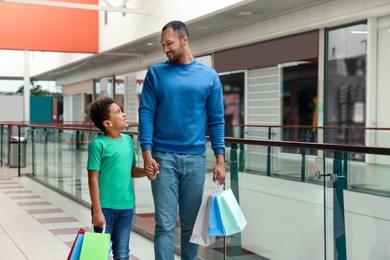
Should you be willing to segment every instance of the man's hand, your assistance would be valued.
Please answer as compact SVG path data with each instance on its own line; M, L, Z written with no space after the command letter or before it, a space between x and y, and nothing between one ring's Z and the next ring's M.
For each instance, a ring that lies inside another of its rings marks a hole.
M224 184L226 176L225 164L224 163L224 158L222 154L218 154L217 156L216 154L216 164L213 170L213 180L214 182L218 181L219 184Z

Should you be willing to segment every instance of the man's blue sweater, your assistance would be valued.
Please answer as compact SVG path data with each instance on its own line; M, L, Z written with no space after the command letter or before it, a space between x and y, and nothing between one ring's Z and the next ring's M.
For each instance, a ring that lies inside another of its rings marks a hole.
M224 150L224 113L222 88L221 83L217 74L214 70L196 61L188 64L180 64L172 62L168 60L150 67L145 78L141 99L141 104L139 110L140 132L140 143L142 150L149 150L182 154L200 154L205 152L206 136L206 126L211 139L212 147L215 154L223 154Z

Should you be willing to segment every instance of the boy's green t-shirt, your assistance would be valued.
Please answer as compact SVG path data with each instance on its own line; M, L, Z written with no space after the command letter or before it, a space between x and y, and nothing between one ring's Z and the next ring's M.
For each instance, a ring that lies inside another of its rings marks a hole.
M136 162L132 138L129 135L121 134L121 139L117 140L107 137L102 134L92 140L88 147L88 155L87 170L94 170L99 171L99 175L98 179L99 183L100 201L102 208L119 209L117 210L128 209L133 209L135 204L135 197L131 177L131 170L134 165L135 167Z

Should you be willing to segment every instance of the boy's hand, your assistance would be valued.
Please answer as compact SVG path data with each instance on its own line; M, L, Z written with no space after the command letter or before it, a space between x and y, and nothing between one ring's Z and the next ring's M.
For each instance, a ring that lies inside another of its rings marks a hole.
M100 212L94 212L93 219L93 226L104 228L105 225L106 227L106 221L104 215L102 211L98 211Z

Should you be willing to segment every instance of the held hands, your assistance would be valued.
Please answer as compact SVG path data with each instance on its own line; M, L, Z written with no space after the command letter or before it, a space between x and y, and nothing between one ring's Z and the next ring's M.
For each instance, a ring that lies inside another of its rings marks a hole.
M158 164L153 158L150 150L145 150L143 153L144 164L144 168L145 174L148 178L150 180L155 180L157 177L158 172L159 174L159 166Z
M152 162L147 165L145 165L145 173L149 180L155 180L157 177L158 172L159 174L159 170L158 165L154 159Z

